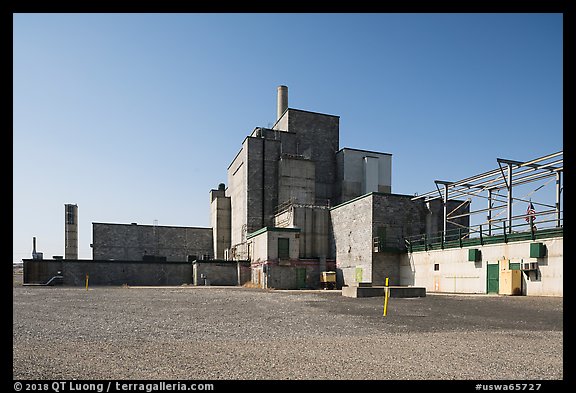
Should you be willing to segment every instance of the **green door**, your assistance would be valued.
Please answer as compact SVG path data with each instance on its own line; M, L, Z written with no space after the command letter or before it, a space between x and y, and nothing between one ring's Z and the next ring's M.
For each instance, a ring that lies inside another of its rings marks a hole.
M296 282L297 286L299 289L307 287L306 286L306 268L296 268Z
M499 263L494 264L487 264L487 293L499 293Z
M278 238L278 258L281 259L289 259L290 255L289 250L289 238Z

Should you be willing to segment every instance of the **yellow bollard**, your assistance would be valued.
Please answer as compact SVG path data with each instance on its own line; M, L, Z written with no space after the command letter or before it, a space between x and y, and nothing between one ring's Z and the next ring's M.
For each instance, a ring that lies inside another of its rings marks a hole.
M86 278L85 282L86 281L85 285L86 287L87 292L88 290L88 286L89 276L87 272L86 274Z
M389 279L387 276L385 280L384 297L384 303L383 316L386 316L387 314L387 310L389 294L389 286L388 288L389 283Z

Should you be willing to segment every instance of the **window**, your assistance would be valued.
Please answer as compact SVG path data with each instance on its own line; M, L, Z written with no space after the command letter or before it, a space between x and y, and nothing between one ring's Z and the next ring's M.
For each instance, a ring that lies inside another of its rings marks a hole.
M434 271L439 271L439 264L437 263L435 264L434 265Z
M281 259L288 259L290 255L289 250L289 238L278 238L278 258Z

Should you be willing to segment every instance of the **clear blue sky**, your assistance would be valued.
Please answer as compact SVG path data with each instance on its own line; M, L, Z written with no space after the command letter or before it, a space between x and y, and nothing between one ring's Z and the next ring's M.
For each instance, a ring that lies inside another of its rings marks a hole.
M496 158L527 160L563 149L563 22L561 14L88 14L14 14L13 42L13 261L31 257L32 237L37 236L37 248L47 257L64 254L64 203L76 203L79 207L79 258L91 259L92 222L129 223L209 227L209 190L226 181L226 170L245 138L255 127L272 125L276 115L276 87L281 84L289 86L289 107L340 116L340 146L393 153L392 192L405 195L435 190L434 179L457 180L496 168Z

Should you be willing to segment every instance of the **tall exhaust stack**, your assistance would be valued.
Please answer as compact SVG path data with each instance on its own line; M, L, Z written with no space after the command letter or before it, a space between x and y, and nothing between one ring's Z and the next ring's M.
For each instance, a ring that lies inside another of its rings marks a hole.
M37 252L36 247L36 237L33 237L33 244L32 259L38 259L42 260L43 258L43 253L41 252Z
M65 259L78 259L78 206L75 204L65 204Z
M279 119L288 107L288 87L283 85L279 85L277 89L277 120Z

